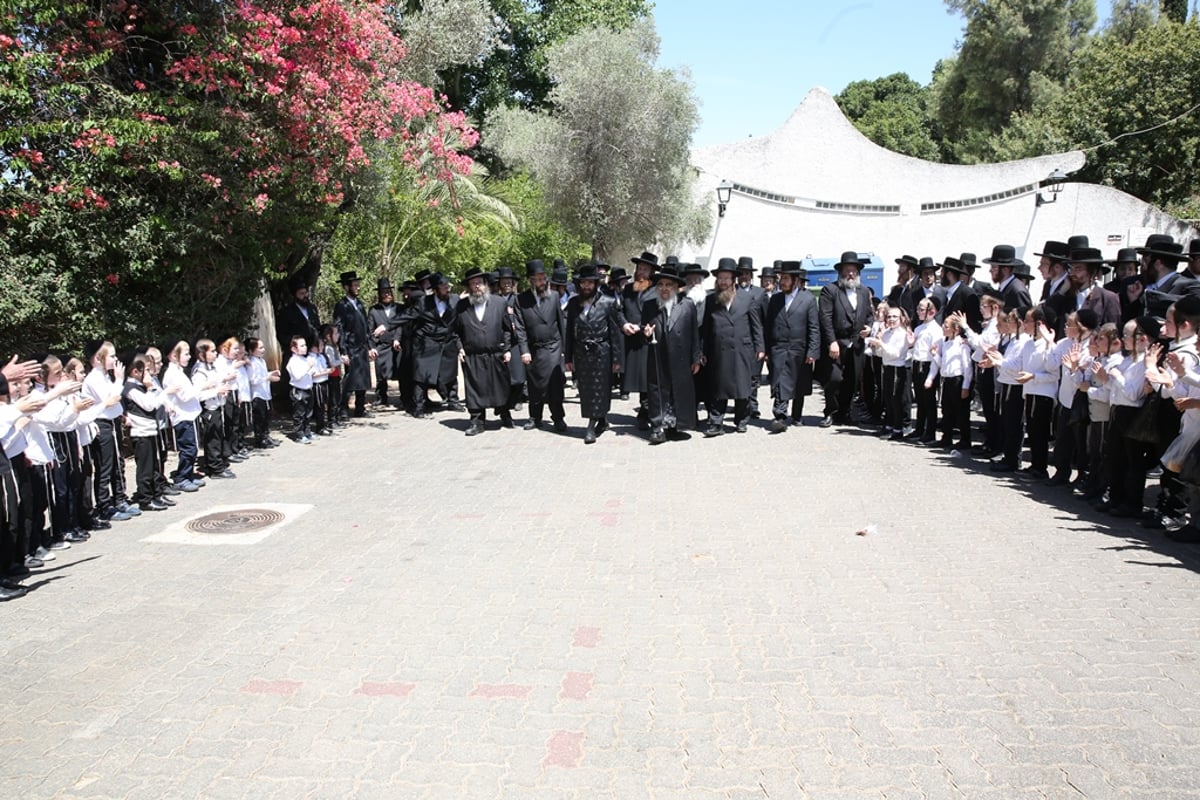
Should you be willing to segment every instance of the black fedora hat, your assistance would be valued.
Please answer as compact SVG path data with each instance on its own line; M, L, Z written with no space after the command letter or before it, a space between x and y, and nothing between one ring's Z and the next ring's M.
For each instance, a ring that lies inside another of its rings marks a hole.
M968 270L961 260L952 256L947 256L944 262L938 266L946 270L965 276L969 274Z
M669 255L665 258L664 265L673 266L678 266L680 262L678 257L674 255Z
M449 277L444 274L439 272L431 273L428 279L433 287L445 285L451 287L452 283Z
M917 270L919 272L927 270L936 270L938 266L931 257L923 257L919 259Z
M608 278L609 282L618 282L628 280L630 276L627 270L622 267L612 267L608 274ZM597 269L600 270L600 265L597 263Z
M380 293L393 291L393 286L388 277L382 277L377 280L377 292Z
M1120 248L1116 258L1105 262L1112 266L1117 266L1123 264L1140 264L1140 259L1136 248Z
M980 291L981 298L990 298L1003 304L1004 300L1003 296L999 289L986 283Z
M675 265L663 265L658 271L653 274L651 280L655 283L665 280L670 280L675 282L678 286L682 286L686 282L684 278L678 271Z
M692 275L698 275L704 278L709 277L710 272L697 263L690 263L683 265L682 274L686 277Z
M514 270L509 267L501 267L496 270L497 279L506 279L518 280Z
M972 252L962 252L959 257L959 261L968 272L968 274L973 274L978 265L976 254Z
M589 262L578 267L575 274L575 281L593 280L598 282L600 280L599 267L598 263L594 262Z
M761 270L759 276L760 279L766 279L768 278L773 279L777 276L776 268L772 266L764 266Z
M806 277L806 270L804 270L800 261L782 261L778 273L780 275L788 275L799 278Z
M344 285L362 280L357 274L356 271L341 272L339 280L340 284Z
M433 273L428 269L420 269L412 278L419 283L429 278Z
M539 259L534 259L526 262L526 278L541 274L546 274L543 262Z
M401 290L405 292L416 291L421 290L421 285L416 281L411 279L402 282L401 286Z
M752 257L742 256L737 259L737 267L739 272L744 271L754 272L755 270Z
M1019 262L1015 255L1015 249L1012 245L1003 244L994 246L991 257L984 259L984 263L1000 265L1001 266L1013 266Z
M713 275L722 272L736 273L738 270L737 262L732 258L719 258L717 267L712 270Z
M553 262L553 269L566 269L566 265L564 260L560 258L555 258Z
M1084 247L1072 249L1068 261L1071 264L1079 263L1089 265L1104 265L1104 260L1101 252L1098 248Z
M1064 242L1049 240L1045 244L1042 252L1032 254L1039 257L1046 257L1054 260L1063 261L1067 260L1070 254L1070 248L1068 244Z
M549 278L549 283L552 285L566 285L568 282L568 274L565 266L558 266L553 269Z
M1147 237L1144 247L1136 248L1136 251L1139 255L1147 252L1152 253L1158 251L1162 251L1170 246L1176 245L1173 236L1162 234L1152 234Z
M1013 275L1021 278L1032 279L1033 275L1029 264L1020 259L1016 259L1012 266L1013 266Z
M635 264L644 263L653 267L657 268L659 264L659 260L657 255L648 251L643 251L640 256L631 258L630 261Z
M1187 256L1183 252L1183 245L1180 243L1163 243L1157 247L1153 248L1139 248L1137 252L1140 254L1146 254L1166 262L1176 262L1186 260Z
M856 251L844 251L841 255L840 259L835 265L835 269L840 272L844 266L854 266L861 269L865 262L861 259Z
M462 284L467 284L474 278L480 277L490 282L490 273L477 266L466 269L468 270L463 274Z
M911 255L901 255L901 257L893 260L897 265L906 265L915 270L918 267L919 263L918 259Z
M1073 235L1068 238L1067 244L1069 252L1076 250L1090 247L1089 239L1087 235Z
M1188 258L1194 258L1200 255L1200 238L1194 238L1189 242L1188 251Z

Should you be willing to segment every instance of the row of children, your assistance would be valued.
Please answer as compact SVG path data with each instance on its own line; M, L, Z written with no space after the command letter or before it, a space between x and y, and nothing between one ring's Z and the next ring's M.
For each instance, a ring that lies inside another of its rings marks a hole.
M1113 323L1101 324L1095 311L1084 307L1068 314L1061 339L1056 337L1057 314L1048 304L1006 311L999 293L986 288L980 298L983 330L973 331L960 311L937 323L938 299L924 298L917 307L917 324L911 329L903 309L881 304L866 345L878 371L884 436L947 448L955 456L971 455L991 459L994 472L1018 472L1052 486L1071 486L1079 496L1117 517L1140 518L1146 527L1164 529L1177 541L1200 541L1200 532L1189 526L1188 497L1195 446L1200 440L1200 360L1196 348L1200 319L1200 297L1183 297L1170 306L1164 319L1141 315L1119 327ZM973 394L979 398L985 422L983 443L973 448L970 415ZM1147 474L1162 473L1154 509L1143 508ZM1030 464L1021 470L1022 443L1028 442ZM908 426L914 399L916 420Z
M233 337L218 346L208 338L196 341L194 361L191 344L181 340L170 350L165 363L159 348L144 348L124 365L110 342L99 343L88 355L88 365L76 357L64 362L54 355L5 366L0 384L0 601L24 595L21 579L55 558L54 552L88 540L92 533L148 511L160 511L176 504L174 496L198 491L210 479L234 479L230 464L245 460L251 448L272 448L278 443L269 436L270 387L281 375L267 368L263 343L251 337L243 344ZM333 372L325 361L338 358L335 349L305 359L303 341L299 346L304 369L294 356L288 367L294 384L317 380L328 386ZM339 407L332 390L322 389L322 433L338 422L328 411ZM133 494L127 492L125 476L126 430L136 466ZM167 472L167 451L175 450L174 468Z

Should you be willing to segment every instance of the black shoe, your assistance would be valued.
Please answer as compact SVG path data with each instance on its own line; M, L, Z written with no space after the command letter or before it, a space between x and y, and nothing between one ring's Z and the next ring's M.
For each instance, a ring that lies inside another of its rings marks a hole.
M748 430L748 422L744 419L735 423L735 432L740 434L741 433L746 433Z
M704 432L705 438L711 438L723 435L724 431L722 425L711 423Z
M568 427L564 419L558 419L553 421L553 428L555 432L560 433L568 433Z
M144 506L145 510L152 511L163 511L168 509L168 506L156 500L153 500Z
M32 574L31 569L23 564L20 564L10 567L7 573L9 577L18 579L26 577Z
M228 469L221 470L223 471L211 473L208 477L216 479L231 479L236 478L235 473Z
M893 431L887 438L888 441L903 441L904 439L902 432L898 431Z
M0 586L0 602L19 598L25 596L27 590L23 587L15 589Z
M608 429L609 425L607 418L600 418L596 423L596 431L597 435L601 434Z
M666 430L665 434L667 439L671 441L685 441L690 440L691 436L685 432L672 428Z
M99 519L89 523L88 527L91 531L110 530L112 527L111 523L106 520Z
M827 415L823 418L819 424L819 427L823 428L827 428L831 427L834 423L833 418Z
M500 421L503 428L512 429L514 428L514 422L512 418L511 413L507 411L504 411L499 414Z
M658 429L651 432L648 440L651 445L658 445L666 442L666 438L665 432L662 429Z
M161 490L164 495L178 495L183 492L172 485L166 485Z
M788 427L788 423L783 419L775 419L771 424L771 431L777 433L786 431Z
M247 459L237 454L233 454L229 456L228 455L227 460L231 462L238 463L244 462Z
M164 496L156 497L155 501L163 505L170 507L176 505L176 501L168 497Z
M597 421L593 420L590 420L586 430L584 440L585 444L592 444L596 442L597 436Z
M475 436L480 434L485 430L482 422L476 420L471 422L465 433L468 436Z
M451 402L445 405L445 409L449 411L460 412L466 411L465 405L460 402Z
M523 424L523 430L534 430L540 428L541 424L540 420L529 419L526 423Z
M1140 517L1142 513L1142 509L1127 505L1121 505L1117 506L1110 506L1108 513L1112 516L1119 518L1136 518Z
M1044 481L1049 479L1049 475L1046 469L1031 466L1023 469L1021 472L1022 477L1031 479Z
M67 532L64 536L64 540L71 543L81 543L89 540L90 536L80 531L76 531L72 530Z

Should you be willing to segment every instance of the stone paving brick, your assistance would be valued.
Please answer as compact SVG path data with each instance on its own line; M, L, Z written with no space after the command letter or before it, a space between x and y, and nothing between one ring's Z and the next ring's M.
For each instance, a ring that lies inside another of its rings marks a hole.
M455 428L384 414L310 448L286 446L240 465L239 478L182 498L177 509L123 523L60 555L52 580L6 608L0 744L11 767L0 774L0 797L503 798L965 798L1193 796L1200 779L1200 551L1098 516L1066 496L957 467L929 452L843 431L806 428L769 438L755 425L749 434L649 448L620 420L629 408L617 403L615 434L585 448L578 439L495 430L469 441ZM196 547L145 541L165 526L214 506L252 505L264 498L313 507L252 547ZM945 487L952 480L958 503L988 511L970 524L940 525L930 503L912 503L913 487ZM759 473L793 476L787 489L741 492L713 477ZM519 479L530 464L556 491Z

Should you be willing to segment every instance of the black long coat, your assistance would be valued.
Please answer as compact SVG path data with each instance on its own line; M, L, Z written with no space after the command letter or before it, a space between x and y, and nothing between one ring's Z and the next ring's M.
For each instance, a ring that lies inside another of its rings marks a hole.
M623 289L619 298L621 315L623 322L638 325L639 333L626 336L624 346L625 351L624 382L622 387L625 393L642 392L647 390L646 380L647 342L640 332L642 325L641 314L644 303L657 297L653 287L640 291L635 290L632 283Z
M467 299L460 300L456 310L454 329L464 353L463 369L466 404L471 411L507 405L510 385L508 367L504 360L512 345L512 330L505 299L491 294L485 299L483 320L477 319L474 308Z
M440 387L457 381L459 341L454 331L457 300L453 297L446 298L447 308L443 316L438 314L435 295L427 295L417 300L413 307L406 312L406 316L411 319L413 348L413 381L418 385Z
M286 305L281 309L276 318L276 336L286 357L289 352L291 345L291 338L296 335L304 336L308 340L315 340L320 332L321 324L317 309L314 305L308 304L302 310L297 303L293 302Z
M708 377L708 393L713 400L720 400L749 398L751 390L751 377L757 373L757 353L764 351L762 324L757 298L747 292L735 292L728 310L714 294L706 302L705 315L701 330Z
M656 298L645 303L641 313L642 325L653 324L655 328L653 339L649 342L647 364L647 391L652 425L656 428L691 428L697 424L695 387L691 366L698 365L701 357L701 345L697 321L697 310L693 302L681 294L675 302L669 319Z
M375 367L377 377L384 380L398 376L400 353L393 349L393 343L401 340L403 328L403 308L395 303L386 307L381 303L377 303L368 310L367 319L371 345L377 352ZM385 328L384 332L376 337L375 330L381 326Z
M526 369L526 378L532 402L539 402L552 387L562 386L565 381L563 369L563 341L565 334L565 317L558 292L550 290L545 298L539 300L533 290L527 290L518 295L517 304L526 339L527 351L532 358Z
M340 347L347 357L343 373L342 392L355 392L368 390L370 383L370 361L368 353L371 347L371 340L365 308L359 300L345 296L335 305L333 317L341 332Z
M515 386L524 385L526 378L526 368L522 361L521 356L528 353L527 340L523 318L518 305L519 294L514 294L500 297L506 302L509 323L512 335L511 357L507 366L510 374L510 385Z
M789 308L785 307L787 296L780 292L770 298L766 308L765 341L771 367L771 394L778 400L789 401L798 396L811 396L813 389L813 365L806 360L819 358L821 341L817 305L812 293L802 288L797 293Z
M611 408L611 395L614 366L618 369L627 368L625 357L625 337L622 331L622 317L615 300L597 295L593 306L587 316L583 314L582 296L570 297L567 307L565 359L572 367L579 394L581 415L589 420L603 418Z

